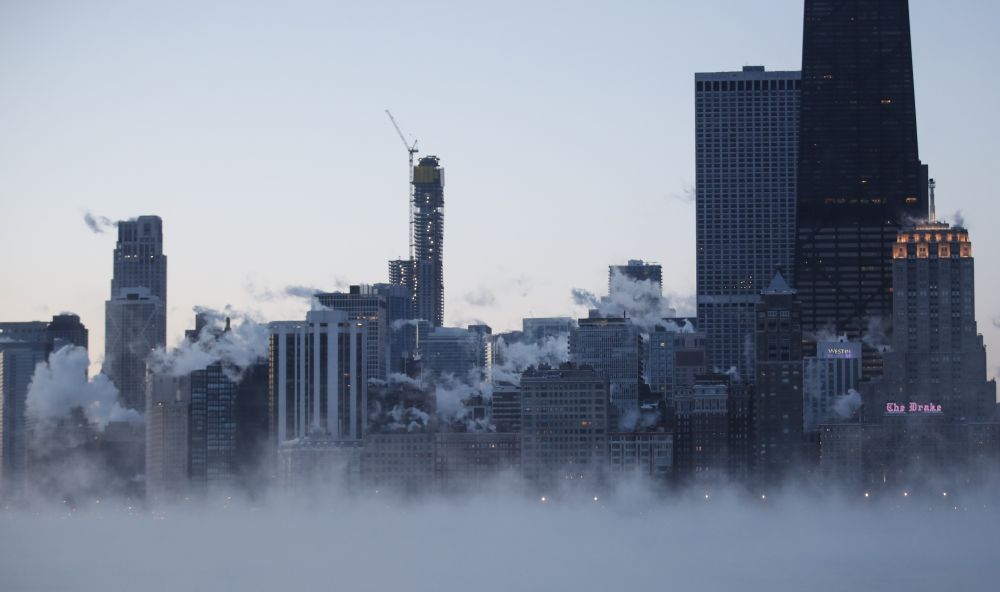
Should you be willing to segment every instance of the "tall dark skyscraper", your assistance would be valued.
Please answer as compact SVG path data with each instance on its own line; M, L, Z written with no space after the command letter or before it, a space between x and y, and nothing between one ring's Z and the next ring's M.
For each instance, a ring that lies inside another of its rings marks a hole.
M870 321L891 319L892 247L901 226L927 218L927 172L919 161L908 5L907 0L805 0L799 151L797 227L797 257L794 282L803 305L803 328L807 333L830 329L856 337L867 331Z
M136 219L118 222L118 238L114 252L114 269L110 297L106 304L106 323L104 372L111 378L121 393L123 404L130 408L143 409L145 393L145 365L150 351L166 344L167 258L163 253L162 220L157 216L141 216Z
M444 172L436 156L428 156L420 159L418 165L413 168L410 225L411 258L407 260L395 260L389 262L390 283L409 286L412 295L414 318L428 321L433 327L442 326L444 313L443 260L444 210Z

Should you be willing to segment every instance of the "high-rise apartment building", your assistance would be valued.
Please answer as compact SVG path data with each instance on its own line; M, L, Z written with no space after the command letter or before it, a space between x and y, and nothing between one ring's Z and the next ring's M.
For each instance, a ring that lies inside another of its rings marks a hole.
M736 368L745 381L753 378L755 307L759 294L776 271L792 272L794 259L795 205L799 125L800 73L784 71L768 72L763 67L749 66L738 72L700 73L695 76L696 120L696 181L697 303L700 328L706 332L709 363L722 369Z
M326 433L337 441L362 440L367 427L368 399L366 344L366 324L350 319L347 312L327 310L308 311L305 322L271 322L270 330L269 362L270 366L269 405L272 439L279 444L288 440L305 437L313 433Z
M756 310L756 377L753 410L755 444L753 450L753 460L757 474L767 482L773 482L785 476L801 459L803 444L802 345L801 306L794 291L780 274L776 274L767 288L763 291Z
M410 236L411 248L410 259L393 260L389 262L390 283L410 288L413 307L413 318L427 321L434 327L442 326L444 317L443 250L444 224L444 171L437 156L428 156L420 159L412 171L412 182Z
M443 325L444 309L443 257L444 220L444 171L437 156L429 156L420 159L413 172L413 217L412 221L415 307L416 317L431 322L434 327Z
M892 249L901 226L928 218L927 171L919 161L908 0L805 0L797 214L797 258L793 284L803 305L803 328L807 335L832 330L856 340L867 332L871 323L888 323L892 313Z

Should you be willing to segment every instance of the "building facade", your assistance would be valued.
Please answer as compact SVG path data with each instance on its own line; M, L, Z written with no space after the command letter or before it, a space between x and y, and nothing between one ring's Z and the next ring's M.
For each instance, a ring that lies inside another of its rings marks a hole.
M152 502L179 499L187 495L190 491L189 458L189 407L191 392L190 377L151 376L145 410L146 429L145 462L145 475L146 495Z
M542 485L575 482L594 485L602 479L607 467L609 419L609 387L606 377L592 368L566 364L558 368L533 368L523 373L521 381L521 464L523 474L529 481Z
M968 231L961 227L935 222L922 224L900 232L893 250L893 317L892 352L885 355L885 373L878 399L869 410L877 416L888 411L891 403L908 407L910 403L940 407L940 413L950 421L981 421L992 419L996 403L995 385L987 380L986 352L983 337L979 334L975 314L974 257Z
M376 287L365 285L351 285L347 292L320 293L315 296L323 307L348 313L349 319L366 323L367 346L366 345L368 379L386 380L392 353L389 347L389 313L387 299Z
M0 497L17 497L21 492L27 475L29 440L28 435L27 394L37 365L46 360L50 349L46 341L0 341Z
M491 376L493 353L493 342L491 328L485 325L471 325L466 329L447 327L436 327L429 332L420 344L421 359L424 373L433 377L440 377L450 375L460 380L475 382L486 380Z
M320 310L308 312L305 322L274 322L270 323L269 368L269 409L271 439L278 444L286 441L305 437L315 432L328 433L335 441L362 440L367 427L368 405L367 390L366 329L364 323L352 320L342 311Z
M763 294L756 310L756 375L754 405L754 439L753 460L757 475L766 482L776 482L791 472L801 459L803 447L802 341L801 308L795 291L788 286L781 274L776 274Z
M576 364L589 366L609 382L610 400L621 417L639 409L639 385L642 380L643 339L639 328L626 318L607 318L592 317L578 320L578 327L570 335L570 359Z
M632 474L659 480L670 479L673 475L674 449L674 437L672 432L647 432L613 433L609 435L609 468L611 474L624 475Z
M105 309L105 357L102 370L118 388L123 406L129 409L144 409L147 363L150 355L156 348L165 346L165 316L164 302L147 288L123 288L117 296L107 301Z
M521 429L520 420L521 409L520 386L508 383L494 383L493 392L490 400L491 416L493 424L497 433L519 433Z
M682 319L665 319L663 324L656 327L644 341L644 361L643 368L645 380L652 392L656 393L665 401L670 401L675 394L688 390L694 386L696 378L709 370L705 346L705 334L696 328L696 319Z
M616 275L624 277L634 282L649 282L656 286L657 291L662 294L662 266L656 263L639 260L629 260L626 265L615 265L609 266L609 294L613 299L616 288L614 280Z
M413 306L413 318L427 321L434 327L443 326L444 315L443 250L444 224L444 171L437 156L428 156L420 159L412 171L412 185L410 231L411 258L389 261L390 283L409 287Z
M729 378L720 377L699 380L691 390L674 396L672 404L674 422L675 470L681 480L713 480L722 479L729 475L730 459L729 449L730 431L729 408Z
M817 343L817 356L803 357L803 390L804 406L803 410L804 430L807 435L818 435L820 425L840 418L849 419L851 409L837 409L837 402L859 388L862 377L862 343L844 340L836 341L821 341Z
M700 327L706 332L708 355L712 365L723 369L736 368L748 381L753 378L755 309L758 296L776 270L793 270L800 94L800 72L768 72L762 67L749 66L738 72L699 73L695 75L696 125L696 192L697 302Z
M919 160L908 0L856 0L852 2L805 1L800 125L797 216L797 256L793 283L803 304L803 330L809 335L831 330L859 340L873 323L888 323L892 313L892 249L899 230L908 220L923 221L928 216L927 172ZM877 363L870 370L877 373Z
M166 345L167 277L167 258L163 251L163 237L162 220L157 216L141 216L135 219L117 222L117 240L113 255L113 273L110 296L106 306L104 371L120 391L122 403L129 409L144 409L146 361L151 350Z

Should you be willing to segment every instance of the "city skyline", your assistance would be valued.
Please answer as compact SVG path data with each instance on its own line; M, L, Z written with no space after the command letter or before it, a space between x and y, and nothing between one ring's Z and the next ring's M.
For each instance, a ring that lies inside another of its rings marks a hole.
M679 294L678 313L694 314L694 206L686 190L694 186L693 80L695 72L733 70L752 63L774 71L800 68L802 2L791 0L750 8L722 1L699 9L632 7L613 13L598 2L557 50L545 45L543 30L560 12L541 8L507 52L500 13L478 42L441 26L438 58L396 57L394 40L381 49L351 33L324 46L317 30L290 14L271 24L277 6L264 6L223 28L222 13L209 13L175 55L155 44L182 24L165 18L87 45L88 35L132 15L103 6L91 17L68 10L41 27L45 7L10 9L0 70L16 91L0 95L0 123L11 132L0 143L0 176L6 179L0 213L15 223L0 245L25 253L10 264L9 281L0 290L0 307L9 319L44 319L65 309L78 313L92 331L92 353L103 350L102 310L112 232L94 238L80 219L86 212L118 219L153 213L164 218L165 253L172 258L167 344L179 341L194 305L256 311L269 320L299 318L308 303L276 297L287 286L307 286L330 291L352 284L384 282L384 260L406 255L406 155L381 109L391 107L409 136L420 139L424 153L439 154L449 171L446 326L481 320L499 330L514 328L524 316L586 315L569 297L574 286L602 293L605 266L637 258L664 262L664 293ZM1000 124L988 114L998 91L971 75L996 40L958 32L983 26L995 9L978 2L960 16L924 2L911 6L921 155L939 184L939 217L955 222L951 212L962 209L981 254L999 247L977 221L993 218L986 160ZM270 30L280 41L283 23L304 26L302 42L285 47L282 60L316 54L280 76L265 44L246 58L275 81L265 87L226 51ZM481 90L452 81L455 99L435 104L436 92L411 101L401 69L437 60L447 81L464 71ZM990 351L990 375L996 374L1000 330L989 321L1000 315L989 295L1000 285L996 266L981 265L977 314ZM384 241L329 223L341 216L359 221L384 213ZM83 84L76 102L65 101L58 89L81 82L78 73L101 61L102 92ZM600 16L635 29L631 46L613 45L625 31L612 26L606 40L587 47ZM694 57L678 50L694 40L683 28L731 37L733 46L704 44ZM36 51L25 31L41 35L71 31L83 27L58 49ZM318 80L309 67L358 83L384 72L386 82L340 89ZM367 67L340 64L338 51L356 46L372 50ZM506 99L492 113L473 107L481 92L501 90ZM667 232L633 232L637 218L678 222ZM48 230L63 238L43 241L29 220L44 213ZM585 68L566 61L566 53L583 47L594 60ZM746 23L767 23L782 34L762 36L743 30ZM139 43L133 57L108 58L118 43ZM241 148L253 131L272 141L268 147ZM218 251L218 264L208 266L198 253L207 247ZM557 108L564 95L591 88L569 107ZM142 149L134 152L128 130L144 130ZM404 12L388 18L387 32L414 15ZM206 66L190 67L195 50L205 51ZM978 150L965 149L962 138L974 132ZM971 88L977 92L932 92L933 87ZM563 66L551 77L534 63ZM176 90L202 84L203 97ZM471 43L469 56L454 55L462 43ZM355 6L363 23L376 17ZM686 24L662 36L668 22ZM475 56L483 59L480 69L467 67ZM53 74L48 83L36 78L38 71ZM150 35L148 43L132 37L142 31ZM603 240L575 240L591 232ZM329 16L314 6L304 14ZM531 100L541 115L523 110ZM356 200L338 197L345 188ZM206 75L220 84L203 85Z
M576 1L326 3L322 0L91 2L0 0L0 213L6 281L0 291L0 587L29 590L87 586L103 590L282 586L345 589L600 589L641 586L774 590L803 579L815 590L987 588L1000 572L990 557L1000 480L1000 264L991 157L1000 146L999 86L987 72L988 56L1000 54L1000 7L978 0L958 10L926 0Z

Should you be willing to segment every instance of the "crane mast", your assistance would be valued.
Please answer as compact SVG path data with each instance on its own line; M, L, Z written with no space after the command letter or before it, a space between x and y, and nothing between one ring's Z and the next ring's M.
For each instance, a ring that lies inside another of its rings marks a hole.
M419 153L418 142L415 138L411 144L401 129L394 117L387 108L385 111L389 119L408 153L409 175L409 206L410 210L409 237L410 258L414 258L415 241L414 230L415 208L415 204L414 167L414 155Z

